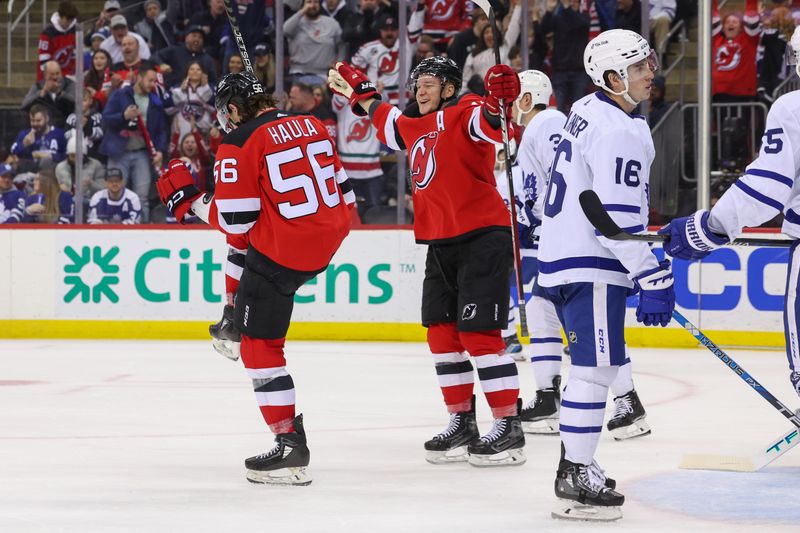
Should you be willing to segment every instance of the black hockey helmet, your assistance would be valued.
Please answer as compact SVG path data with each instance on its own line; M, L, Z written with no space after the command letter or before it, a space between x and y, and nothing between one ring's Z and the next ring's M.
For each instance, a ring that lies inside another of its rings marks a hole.
M232 101L240 108L242 108L246 100L257 94L265 94L264 87L254 74L247 72L233 73L226 75L218 82L215 103L218 121L225 132L230 132L236 125L231 122L228 106Z
M462 81L462 71L452 59L441 56L436 56L423 59L411 73L409 81L414 91L418 78L424 75L428 75L438 77L444 82L449 82L453 84L455 88L455 93L452 98L456 96L461 89Z

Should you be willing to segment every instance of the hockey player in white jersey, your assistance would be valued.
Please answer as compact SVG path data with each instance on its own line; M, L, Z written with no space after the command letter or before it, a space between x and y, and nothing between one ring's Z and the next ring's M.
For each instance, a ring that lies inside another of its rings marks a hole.
M669 324L675 300L670 262L659 262L646 242L612 241L601 236L583 214L578 199L582 190L593 189L617 223L631 232L643 232L648 221L648 191L649 172L655 153L649 128L644 118L631 114L639 103L649 98L651 84L658 66L656 57L644 37L627 30L606 30L588 43L583 56L586 73L601 90L574 103L554 156L543 207L543 221L539 249L539 284L559 310L570 347L571 369L561 402L560 429L563 451L556 475L555 492L561 502L554 517L590 520L614 520L620 518L624 496L614 490L616 483L607 478L594 459L603 421L609 387L626 361L624 322L627 296L638 289L637 320L647 326Z
M668 235L669 239L664 245L665 252L673 257L690 260L702 259L715 249L740 236L744 227L757 227L782 213L784 219L781 232L795 240L790 249L790 254L784 308L784 321L786 348L790 371L790 380L795 391L800 395L800 348L797 343L800 330L800 209L800 90L784 94L774 102L768 114L759 155L746 169L744 174L723 195L710 211L700 210L687 217L676 218L659 232ZM797 27L787 47L787 57L800 77L800 27Z

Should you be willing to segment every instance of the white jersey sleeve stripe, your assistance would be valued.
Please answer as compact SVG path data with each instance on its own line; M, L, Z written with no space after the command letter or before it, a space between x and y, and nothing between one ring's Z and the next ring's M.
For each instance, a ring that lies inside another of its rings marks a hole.
M476 105L469 120L469 127L468 129L470 137L475 141L480 141L480 140L494 144L496 143L491 137L487 136L485 132L481 129L481 115L482 107Z
M247 232L255 224L260 212L261 204L259 198L223 199L214 199L218 210L218 220L221 228L227 233L239 234Z
M387 145L394 150L402 150L406 148L398 142L399 137L399 133L397 130L396 121L401 115L400 110L394 107L390 110L384 126L384 135Z

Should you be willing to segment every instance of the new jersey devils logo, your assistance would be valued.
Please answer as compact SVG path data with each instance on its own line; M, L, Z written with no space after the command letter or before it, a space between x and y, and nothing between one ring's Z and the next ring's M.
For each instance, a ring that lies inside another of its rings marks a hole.
M739 65L741 61L741 49L738 43L733 42L729 42L718 48L715 58L715 62L719 71L728 71L736 69Z
M436 171L436 162L434 154L434 149L438 140L438 132L433 132L421 137L415 142L410 151L411 170L411 178L417 189L424 189L429 185Z
M447 20L451 18L457 2L450 0L435 0L430 8L431 10L431 18L434 20Z
M397 71L398 63L398 51L394 50L384 54L379 58L378 63L378 72L379 76L391 74Z
M352 123L351 127L346 137L346 142L361 142L365 140L370 128L370 122L368 118L363 118Z

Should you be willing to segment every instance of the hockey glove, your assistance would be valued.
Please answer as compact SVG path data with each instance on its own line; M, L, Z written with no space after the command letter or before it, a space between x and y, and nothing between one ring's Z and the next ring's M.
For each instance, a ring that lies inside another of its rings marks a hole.
M534 216L531 209L527 204L523 205L517 205L517 226L519 238L519 244L521 248L529 249L538 243L538 235L535 234L536 229L540 227L541 221Z
M797 391L798 396L800 396L800 372L795 371L790 374L790 380L795 389L796 393Z
M174 159L169 162L168 168L156 183L157 189L161 200L180 223L183 224L185 215L190 212L192 202L202 194L195 184L194 177L181 159Z
M675 295L670 262L667 260L660 262L659 267L644 272L635 278L634 283L640 288L639 299L636 311L636 320L647 326L656 325L667 326L670 322L675 303Z
M709 212L705 210L699 210L691 216L676 218L657 233L670 236L663 246L667 254L677 259L698 260L707 256L712 250L728 243L727 237L715 234L711 231L708 225Z
M368 113L358 104L362 101L374 98L380 100L381 97L373 82L368 79L363 73L343 62L340 62L335 65L335 69L329 69L328 84L331 90L335 93L346 97L349 101L354 114L365 117Z
M484 102L487 109L492 115L500 115L500 100L503 100L506 111L506 116L510 117L511 108L513 103L520 94L520 81L518 75L510 66L503 64L498 64L493 66L488 70L484 80L486 95L484 98Z

